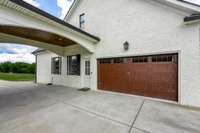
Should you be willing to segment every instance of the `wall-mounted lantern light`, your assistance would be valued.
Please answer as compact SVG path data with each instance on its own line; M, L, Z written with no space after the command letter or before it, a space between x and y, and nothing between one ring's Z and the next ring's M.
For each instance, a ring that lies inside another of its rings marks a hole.
M127 42L124 42L123 47L124 45L124 49L126 52L129 48L129 42L125 41Z

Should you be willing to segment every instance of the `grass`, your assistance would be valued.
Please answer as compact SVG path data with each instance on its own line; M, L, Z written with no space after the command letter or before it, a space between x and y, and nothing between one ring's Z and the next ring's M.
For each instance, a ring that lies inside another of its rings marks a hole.
M10 73L1 73L0 71L0 80L15 81L31 81L35 80L35 75L33 74L24 74Z

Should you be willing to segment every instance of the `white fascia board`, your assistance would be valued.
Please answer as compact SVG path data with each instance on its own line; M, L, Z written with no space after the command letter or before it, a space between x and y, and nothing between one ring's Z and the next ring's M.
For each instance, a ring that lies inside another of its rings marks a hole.
M70 17L72 13L76 8L76 7L80 0L74 0L73 4L72 5L66 15L64 19L64 21L66 21L67 22L69 17Z
M192 5L193 4L190 4L176 0L153 0L158 2L161 3L162 3L175 8L189 13L191 14L196 13L200 13L200 7Z
M152 0L163 4L166 4L167 5L186 12L193 14L191 13L200 13L200 7L192 5L193 4L186 3L176 0ZM76 8L76 7L80 0L75 0L72 6L69 10L67 14L64 19L64 21L67 21L73 12Z

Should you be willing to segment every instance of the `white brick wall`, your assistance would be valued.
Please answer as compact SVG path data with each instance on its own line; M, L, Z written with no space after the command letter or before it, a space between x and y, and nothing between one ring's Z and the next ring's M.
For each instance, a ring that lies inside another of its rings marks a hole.
M44 52L38 55L37 56L37 83L41 83L45 84L50 83L52 82L51 73L51 59L52 53L46 52Z
M62 85L70 87L79 88L85 87L84 86L84 59L89 56L90 58L90 55L88 51L78 45L72 45L74 46L66 47L65 49L65 53L62 57L61 75L59 75L51 74L51 59L54 57L59 57L59 55L53 53L48 51L41 53L37 56L37 82L40 83L52 83L55 85ZM68 75L67 74L67 56L74 55L76 55L79 54L81 55L81 72L80 76Z
M183 18L190 14L149 0L110 0L106 1L98 0L84 0L79 3L77 8L69 19L70 23L76 26L79 26L79 16L82 12L86 14L86 19L85 30L100 37L102 41L97 46L96 52L93 57L93 68L94 73L92 77L92 81L93 89L97 89L96 71L96 63L95 59L98 58L118 56L143 55L166 53L170 53L179 52L179 102L183 104L200 106L200 59L199 36L199 24L185 25L183 23ZM130 42L130 51L124 52L122 43L126 41Z

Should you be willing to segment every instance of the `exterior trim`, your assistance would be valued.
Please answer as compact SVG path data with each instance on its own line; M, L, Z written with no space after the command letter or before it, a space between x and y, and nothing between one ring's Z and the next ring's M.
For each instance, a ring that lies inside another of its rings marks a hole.
M47 18L58 23L67 27L75 31L85 35L96 40L96 41L100 41L100 38L90 34L91 33L88 33L68 23L67 23L64 21L44 11L42 11L42 10L35 7L21 0L9 0L12 2L22 7L34 12Z
M119 54L108 56L107 55L101 56L97 56L96 59L110 58L121 57L123 58L124 57L141 56L145 56L156 55L171 54L178 53L181 51L179 50L174 50L172 51L165 51L155 52L141 53L136 53L130 54L132 53L128 54Z
M101 90L98 87L98 82L97 83L97 89L96 91L116 94L127 95L139 97L143 97L149 99L154 99L159 101L163 101L171 103L180 104L182 103L181 98L181 70L181 51L177 50L178 51L168 51L147 53L139 54L123 55L107 56L98 57L96 58L97 66L97 75L96 80L98 81L98 61L100 59L118 58L132 57L143 56L145 56L159 55L172 54L176 54L177 56L177 84L177 101L173 101L162 99L149 97L136 95L126 94L117 92Z
M184 22L189 22L193 21L200 20L200 14L193 14L190 16L188 16L184 18Z
M80 1L78 0L74 0L74 1L67 13L64 19L65 20L67 20L69 16L73 10L75 7L76 9L75 5ZM185 8L187 8L181 5L181 4L181 2L186 4L198 7L200 7L200 5L190 2L183 0L178 0L176 1L180 2L178 5L182 7ZM162 0L162 2L166 2L164 1L168 2L170 2L166 0ZM177 5L175 3L171 3L175 5ZM195 11L199 12L199 10L197 11L196 9ZM193 9L191 8L191 10L195 10ZM158 1L156 0L158 2L160 1L158 0Z
M74 0L66 15L64 18L64 20L66 20L70 14L70 13L74 7L77 2L77 0Z
M37 62L38 63L37 59L38 57L37 56L39 55L35 55L36 64L35 69L35 83L37 83L37 64L38 66Z
M34 55L36 55L42 52L45 52L47 50L43 49L37 49L31 53Z

